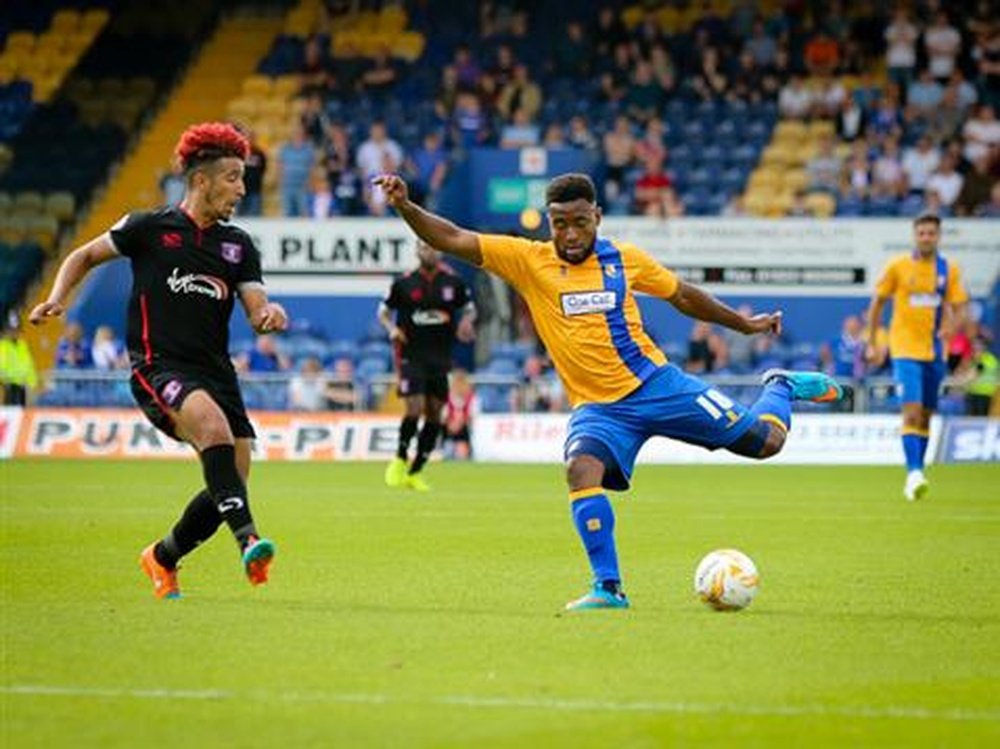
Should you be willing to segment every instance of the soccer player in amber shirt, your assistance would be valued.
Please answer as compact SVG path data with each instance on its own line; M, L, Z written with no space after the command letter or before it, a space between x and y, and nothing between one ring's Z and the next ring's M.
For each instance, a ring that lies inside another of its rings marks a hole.
M968 295L962 284L959 268L938 252L942 223L936 215L920 215L913 223L915 248L912 252L899 255L888 263L877 283L869 311L868 341L875 341L885 305L891 298L893 305L889 334L889 347L894 376L901 396L903 417L902 438L907 470L903 496L910 501L920 499L928 492L929 484L923 472L925 455L929 439L930 419L937 407L940 386L945 374L945 342L952 331L960 329L963 323ZM877 357L877 353L870 345L866 352L870 361Z
M524 298L574 408L564 449L567 482L573 520L589 559L594 580L592 590L567 604L567 610L627 608L614 537L615 518L606 490L627 490L638 451L651 436L671 437L711 449L724 448L747 457L764 458L777 454L784 443L790 423L792 399L821 401L841 399L843 390L827 375L776 370L765 374L763 394L749 409L668 362L644 329L634 292L641 291L666 300L684 314L751 334L780 333L781 312L746 317L677 277L636 246L603 238L597 233L601 217L592 180L583 174L564 174L552 180L545 191L551 241L543 242L467 231L409 201L406 182L392 174L376 179L394 208L422 240L439 249L499 275L516 288Z
M187 442L200 454L206 488L191 500L171 532L142 551L139 564L152 581L157 598L178 598L177 563L226 522L238 543L245 572L254 586L266 582L274 551L274 543L259 536L251 514L246 486L254 431L247 416L228 350L228 331L235 300L238 296L252 327L260 333L284 329L288 320L282 306L269 301L262 282L259 253L249 235L228 223L245 192L243 173L250 146L246 138L229 123L203 123L186 129L174 150L186 179L186 194L180 205L130 213L103 234L71 252L61 266L48 299L33 310L29 319L36 325L63 314L70 295L94 267L125 256L132 264L133 282L128 309L127 341L132 370L131 389L138 404L152 424L172 438Z

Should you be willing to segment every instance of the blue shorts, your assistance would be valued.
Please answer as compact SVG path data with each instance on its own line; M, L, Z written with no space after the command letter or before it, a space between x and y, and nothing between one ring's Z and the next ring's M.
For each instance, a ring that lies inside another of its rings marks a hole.
M748 417L746 409L703 381L684 372L673 364L667 364L634 391L618 402L585 404L575 409L570 418L564 452L565 459L582 454L592 455L602 461L606 468L603 484L605 488L620 491L627 490L639 450L650 437L663 436L698 445L712 450L731 445L751 427L754 420Z
M940 386L945 376L945 364L942 360L932 361L926 361L910 359L894 359L892 363L894 376L902 403L920 403L925 409L936 410L938 403Z

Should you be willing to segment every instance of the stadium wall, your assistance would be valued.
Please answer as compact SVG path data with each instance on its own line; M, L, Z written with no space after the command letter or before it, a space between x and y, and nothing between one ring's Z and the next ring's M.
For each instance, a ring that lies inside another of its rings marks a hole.
M0 457L107 459L195 459L193 450L158 433L136 409L24 409L1 407L0 412ZM382 414L255 412L250 414L258 433L255 457L260 460L299 461L390 460L397 445L398 417ZM801 414L793 418L792 433L785 449L770 462L779 464L894 465L903 464L898 415L835 415ZM479 415L473 431L473 450L477 461L508 463L561 463L568 414ZM932 423L929 455L934 463L1000 462L1000 419L935 417ZM711 451L658 437L647 443L639 457L639 463L682 464L705 463L717 464L744 463L749 460L724 451Z
M791 340L818 341L838 336L843 317L862 310L882 266L891 255L909 250L912 230L909 221L894 219L779 220L696 218L665 221L635 217L604 219L603 234L639 245L688 280L700 284L732 304L747 302L757 309L784 309ZM254 236L261 251L266 282L272 296L286 304L293 319L306 322L333 339L358 339L372 327L378 301L386 292L393 276L416 266L414 237L399 219L339 218L324 222L305 219L242 219L237 222ZM985 310L997 307L985 304L1000 275L1000 220L946 220L941 247L948 258L959 264L972 294ZM131 281L127 264L120 262L103 265L89 280L69 315L90 330L107 323L123 335L125 303ZM657 340L685 340L692 324L668 307L647 298L640 301L647 324ZM244 319L236 314L232 332L234 340L252 337Z

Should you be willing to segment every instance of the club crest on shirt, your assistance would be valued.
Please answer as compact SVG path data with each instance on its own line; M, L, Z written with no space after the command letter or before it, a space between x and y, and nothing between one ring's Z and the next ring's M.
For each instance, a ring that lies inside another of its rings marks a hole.
M243 247L241 244L232 242L221 242L221 256L230 263L237 264L242 260L243 254Z
M617 275L617 270L616 265L610 264L604 266L604 272L608 277L613 278Z
M172 379L162 388L161 393L164 400L168 405L173 406L181 392L183 387L182 381L176 379Z
M450 286L444 286L441 290L443 301L450 302L454 300L454 287Z
M180 232L166 232L161 235L161 246L167 249L177 249L182 248L183 238Z

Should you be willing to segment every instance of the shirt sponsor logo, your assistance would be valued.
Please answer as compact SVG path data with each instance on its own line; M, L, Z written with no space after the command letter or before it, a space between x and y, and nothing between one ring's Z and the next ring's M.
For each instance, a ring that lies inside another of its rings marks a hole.
M455 297L455 292L454 287L450 286L444 286L441 291L443 300L447 302L453 301Z
M172 292L179 294L200 294L221 301L226 300L230 294L227 284L221 279L213 276L201 274L190 274L180 275L180 269L175 267L171 275L167 280L167 285Z
M587 291L589 292L563 293L560 298L564 315L571 316L606 312L615 309L617 305L617 294L613 291Z
M414 325L419 326L427 326L446 325L450 320L450 316L447 311L433 309L435 310L418 310L413 312L411 319Z
M178 232L167 232L161 235L161 246L167 249L178 249L182 247L183 241L182 235Z
M226 261L233 264L237 264L241 262L243 255L243 247L240 243L226 242L221 242L221 255Z
M909 296L909 303L912 308L936 308L940 306L942 300L940 295L935 293L911 293Z

